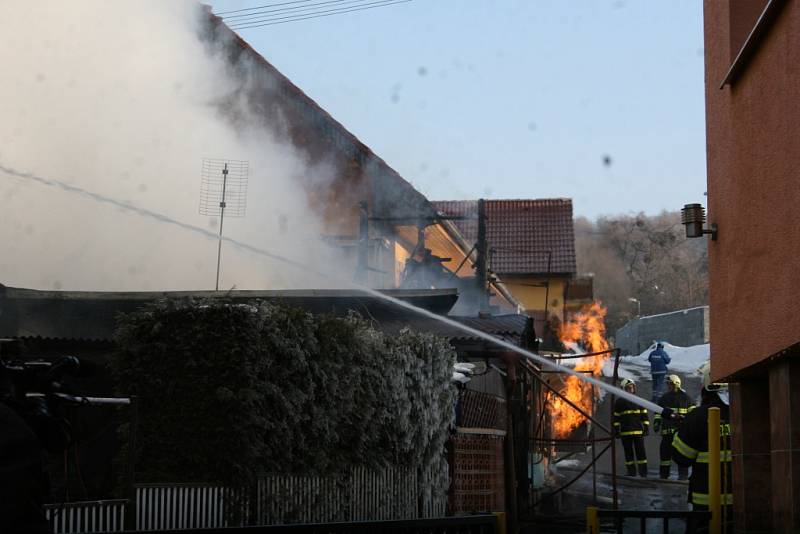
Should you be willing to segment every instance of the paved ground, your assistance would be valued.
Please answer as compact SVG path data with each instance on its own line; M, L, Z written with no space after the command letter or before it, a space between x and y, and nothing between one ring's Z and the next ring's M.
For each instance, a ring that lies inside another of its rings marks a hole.
M661 437L652 433L644 439L648 461L649 472L651 477L658 477L659 449ZM637 395L649 400L652 392L651 382L649 374L642 375L643 367L622 366L628 371L634 374L637 385ZM682 375L682 386L693 399L698 396L701 385L700 377L692 375ZM598 417L605 425L610 425L611 411L610 399L607 395L600 403L597 408ZM620 441L617 439L617 473L625 473L624 462L624 455ZM599 471L611 473L611 464L610 455L606 454L598 463ZM677 478L677 467L673 464L672 477ZM651 424L654 414L650 414ZM601 435L602 431L598 430L596 434Z
M649 478L618 476L617 481L619 508L642 510L686 510L690 507L686 502L688 483L674 480L677 476L677 468L673 463L671 480L665 481L659 480L659 448L661 437L653 434L645 438ZM586 506L595 505L601 508L612 508L611 455L607 453L597 461L594 480L591 470L559 495L543 511L556 517L569 515L578 519L584 513ZM580 453L572 456L566 461L552 469L551 488L557 488L576 477L591 460L591 453ZM650 377L645 367L623 365L623 369L634 375L638 387L637 395L650 400L651 390ZM699 395L700 378L694 375L681 375L683 387L693 399ZM599 403L596 414L604 425L610 425L611 413L610 398L606 397ZM620 475L625 472L623 452L621 442L616 440L617 471ZM650 520L647 525L647 532L664 532L662 523ZM683 523L670 523L669 532L684 532ZM559 528L553 526L547 532L579 532L568 527ZM625 529L639 532L639 522L627 524ZM597 436L605 435L598 428ZM597 451L601 450L604 444L598 444Z

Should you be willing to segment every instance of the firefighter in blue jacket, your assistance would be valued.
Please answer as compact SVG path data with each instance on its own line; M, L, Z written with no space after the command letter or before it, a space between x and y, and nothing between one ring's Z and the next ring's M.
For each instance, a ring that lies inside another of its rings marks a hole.
M732 472L731 433L728 402L728 391L727 384L710 382L710 366L708 362L700 369L703 375L703 387L701 391L701 404L685 416L674 436L672 444L673 450L673 458L679 466L692 467L692 472L689 481L689 490L688 499L694 510L709 510L709 480L708 412L710 407L718 407L720 411L720 480L722 512L722 521L727 531L731 531L733 498L732 491Z
M648 360L651 366L652 388L652 399L655 403L664 392L664 383L666 375L668 371L668 365L672 360L665 350L663 344L658 342L655 349L649 353Z
M681 387L681 378L677 375L673 374L667 376L666 380L668 391L658 399L658 404L663 407L668 408L675 417L666 418L662 420L661 414L656 413L654 417L654 431L661 434L660 455L660 478L669 479L672 461L672 443L674 435L678 428L679 421L685 417L695 406L688 394ZM688 467L678 465L678 480L684 480L688 479Z
M646 409L641 408L630 401L621 397L616 399L614 406L613 420L614 434L622 440L625 457L625 464L628 476L636 476L638 467L638 472L641 477L647 477L647 460L643 437L649 434L649 420ZM636 386L634 381L626 378L621 381L622 388L632 394L636 394Z

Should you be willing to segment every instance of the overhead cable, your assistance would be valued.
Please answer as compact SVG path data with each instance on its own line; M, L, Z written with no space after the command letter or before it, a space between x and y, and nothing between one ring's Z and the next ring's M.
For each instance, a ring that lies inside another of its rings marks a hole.
M297 16L298 14L282 17L269 18L262 21L253 21L236 25L231 25L232 29L237 30L255 28L303 20L318 18L347 13L377 8L397 4L410 2L414 0L385 0L378 2L374 2L366 4L360 4L360 7L349 7L351 8L313 12L303 16Z
M234 21L229 25L233 29L244 29L288 22L295 20L302 20L350 12L376 8L397 3L402 3L412 1L410 0L380 0L364 3L364 0L342 0L350 2L360 2L351 5L338 7L331 9L316 10L305 13L300 12L288 14L284 16L271 15L257 20L241 21ZM301 11L305 11L309 8L303 7Z
M312 0L296 0L292 1L265 5L254 7L213 13L218 16L230 14L235 13L252 11L264 8L295 4L302 3L310 2Z
M262 18L268 14L281 14L293 11L300 11L309 10L317 6L332 4L351 3L363 0L326 0L328 1L319 2L297 6L289 7L284 7L268 10L262 10L249 13L244 13L221 17L230 24L240 24L252 22L245 19L255 19Z

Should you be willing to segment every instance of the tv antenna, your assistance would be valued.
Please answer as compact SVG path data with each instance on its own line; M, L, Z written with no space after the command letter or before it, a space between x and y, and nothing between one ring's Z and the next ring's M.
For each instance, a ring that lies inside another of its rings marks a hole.
M246 210L247 185L249 170L249 163L245 161L222 159L203 159L201 175L201 186L199 214L210 216L219 216L219 233L216 276L215 290L219 291L219 283L224 216L237 217L244 217Z

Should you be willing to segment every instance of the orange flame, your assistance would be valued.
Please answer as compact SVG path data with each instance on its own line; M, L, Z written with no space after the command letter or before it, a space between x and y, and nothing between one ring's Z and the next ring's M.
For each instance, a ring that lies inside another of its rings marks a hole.
M580 345L589 353L604 351L611 347L605 338L605 327L604 320L607 310L601 303L595 302L586 306L569 321L562 324L558 332L559 339L565 344L576 343ZM587 419L560 397L553 395L549 409L554 437L563 439ZM564 378L560 393L585 412L591 414L594 398L596 394L594 386L585 382L574 376L570 375ZM575 371L586 372L594 376L600 374L605 360L609 358L610 354L601 354L580 359L575 366Z

